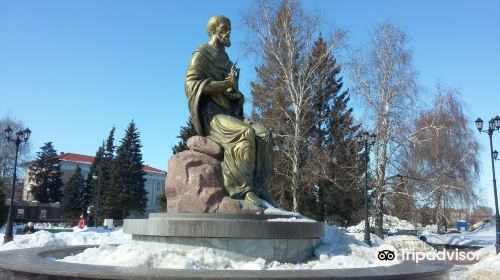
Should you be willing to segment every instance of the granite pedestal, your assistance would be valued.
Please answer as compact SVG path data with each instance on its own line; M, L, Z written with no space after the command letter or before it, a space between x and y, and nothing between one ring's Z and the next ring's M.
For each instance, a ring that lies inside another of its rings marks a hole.
M275 261L293 263L301 262L311 258L314 250L324 233L324 224L315 221L296 219L290 216L276 215L232 214L188 213L182 214L151 214L149 219L124 219L124 233L132 234L132 240L137 246L157 248L192 249L202 247L211 248L219 255L236 260L253 260L257 258L262 258L268 261Z

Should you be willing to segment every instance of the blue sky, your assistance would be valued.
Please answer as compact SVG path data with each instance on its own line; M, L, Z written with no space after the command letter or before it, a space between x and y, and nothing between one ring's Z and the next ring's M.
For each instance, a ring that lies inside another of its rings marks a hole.
M113 125L117 127L117 139L121 138L128 123L135 119L141 135L145 163L165 170L180 127L187 120L188 112L182 81L193 48L207 41L205 26L209 16L223 14L233 20L233 45L228 51L229 55L241 68L241 87L249 99L248 85L253 78L254 59L244 56L241 47L247 33L239 23L241 15L251 5L251 1L126 1L122 0L56 1L0 1L0 118L8 115L21 120L33 131L31 139L34 153L44 142L53 141L57 151L70 152L93 155ZM349 31L348 44L355 49L368 44L368 31L381 21L392 20L411 36L410 47L414 52L414 62L424 91L431 93L438 79L462 89L467 114L473 122L479 115L484 121L500 112L500 1L305 1L306 10L321 12L330 25ZM488 137L477 134L483 148L481 152L482 166L480 185L483 189L483 198L493 207L493 197ZM500 151L500 134L495 133L494 146Z

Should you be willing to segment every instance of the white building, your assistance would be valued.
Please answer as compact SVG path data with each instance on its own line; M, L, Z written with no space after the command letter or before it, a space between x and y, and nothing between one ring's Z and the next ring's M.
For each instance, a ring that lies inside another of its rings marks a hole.
M145 187L147 194L147 199L146 214L153 212L159 212L161 207L156 197L160 194L166 195L163 188L166 176L166 172L146 165L143 170L146 172L145 179ZM74 172L78 164L82 171L82 175L87 178L91 165L94 160L94 156L90 156L72 153L65 153L61 152L58 156L61 161L61 168L63 185L67 183ZM25 168L24 177L23 200L30 201L34 199L29 191L30 189L31 179L29 176L29 168L30 164L27 164L23 167Z

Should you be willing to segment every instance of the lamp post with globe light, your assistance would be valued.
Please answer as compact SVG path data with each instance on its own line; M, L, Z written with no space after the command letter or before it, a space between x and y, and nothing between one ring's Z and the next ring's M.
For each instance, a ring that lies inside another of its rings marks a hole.
M4 131L6 137L8 141L14 143L16 147L16 151L15 155L14 166L12 189L11 196L10 205L8 213L7 222L4 238L4 244L9 242L13 240L13 228L12 224L13 220L13 206L15 190L16 183L17 177L16 179L17 173L17 162L19 147L22 142L27 142L30 136L31 132L27 127L25 130L20 130L15 134L16 136L14 139L12 134L13 130L8 126Z
M495 174L495 161L498 156L498 151L493 150L492 138L494 130L499 131L500 127L500 117L497 115L496 117L491 119L488 123L488 130L483 131L483 120L479 118L475 121L476 127L479 132L486 132L489 136L490 148L490 153L492 166L493 178L493 183L495 203L495 207L496 213L495 217L496 227L496 253L499 254L500 252L500 218L499 211L497 190Z
M369 146L373 146L375 142L376 138L376 134L370 134L366 132L361 133L357 136L357 140L359 144L364 143L365 155L365 179L364 198L365 222L364 237L364 241L367 245L371 246L370 233L369 221L368 216L368 164Z
M93 180L98 179L97 193L96 205L95 212L94 227L97 227L98 223L99 214L100 206L100 193L101 185L102 169L103 159L105 155L105 142L103 141L101 149L101 156L99 164L98 175L94 175L92 176Z

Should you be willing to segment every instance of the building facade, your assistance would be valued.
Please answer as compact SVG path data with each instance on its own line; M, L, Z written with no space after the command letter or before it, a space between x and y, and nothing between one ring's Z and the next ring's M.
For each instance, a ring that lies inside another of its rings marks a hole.
M4 192L5 196L6 199L10 199L12 194L12 177L5 177L4 180L3 184L4 185L0 184L0 191ZM19 177L17 177L16 180L16 185L15 189L14 200L20 200L22 199L23 191L23 184ZM1 177L0 180L2 180Z
M165 194L163 186L165 181L166 172L146 165L144 166L145 176L145 187L147 194L146 216L149 213L159 212L161 208L160 204L157 199L158 195ZM61 152L58 157L61 161L62 183L66 184L74 173L75 170L78 164L82 170L82 174L86 179L89 173L91 165L94 160L93 156L84 155L72 153L65 153ZM30 164L29 163L24 166L25 170L24 175L24 185L22 195L23 200L32 202L33 198L30 191L32 182L32 178L30 178L29 173Z

